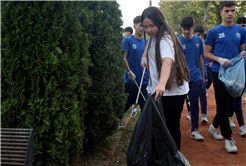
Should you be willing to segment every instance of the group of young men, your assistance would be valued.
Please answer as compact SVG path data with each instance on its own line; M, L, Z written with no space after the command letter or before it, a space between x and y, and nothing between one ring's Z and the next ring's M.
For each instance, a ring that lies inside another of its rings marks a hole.
M237 5L235 1L222 1L220 5L220 13L222 17L222 23L211 29L206 34L202 25L198 25L194 28L194 21L192 17L188 16L183 18L180 24L183 34L178 37L182 45L187 65L190 71L189 90L187 97L188 117L191 121L191 138L198 140L203 140L204 138L200 133L198 129L199 127L199 99L200 97L201 109L201 122L208 122L207 115L207 103L206 94L212 82L214 87L217 110L216 114L208 131L216 140L223 140L223 135L225 139L225 148L227 152L237 152L237 148L231 135L232 135L231 127L235 127L231 117L235 111L240 128L240 135L246 135L246 128L244 124L241 101L242 96L235 99L229 95L222 81L218 79L219 65L226 66L231 64L230 59L238 55L241 51L245 51L246 35L246 17L241 17L237 19L237 25L233 23ZM138 88L135 84L136 81L139 86L143 71L141 64L141 58L147 44L145 42L143 37L144 31L141 21L141 16L137 16L134 20L134 24L133 26L135 31L133 35L130 27L125 28L124 38L122 46L126 52L124 59L125 75L124 73L125 85L125 92L129 96L125 108L125 112L129 109L131 105L135 103L138 90ZM141 90L145 98L147 98L147 93L146 88L149 82L148 72L145 72L143 84ZM143 109L145 102L142 96L139 96L139 100L140 108ZM123 129L122 117L119 117L119 129ZM242 58L246 58L246 53L244 53ZM221 135L218 128L220 125Z

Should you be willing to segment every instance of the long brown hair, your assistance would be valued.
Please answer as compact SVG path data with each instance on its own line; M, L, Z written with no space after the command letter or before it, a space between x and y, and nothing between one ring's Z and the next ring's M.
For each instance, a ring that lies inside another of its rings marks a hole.
M188 69L183 51L183 49L181 43L173 31L169 26L165 20L165 19L161 11L156 7L149 7L144 10L142 14L141 20L142 24L145 18L151 19L153 22L158 28L158 32L156 36L155 55L156 65L158 73L158 78L160 79L161 70L162 64L160 52L160 42L162 37L166 38L170 38L171 37L172 42L173 40L173 45L175 53L175 58L176 78L177 84L178 86L182 86L184 84L184 80L188 82L190 77L189 69ZM170 75L166 85L166 89L170 90L171 88L171 80ZM149 41L149 47L151 43L151 37ZM146 36L144 32L144 37L146 42ZM149 74L149 78L151 82L151 78ZM150 59L148 57L147 55L147 59ZM148 61L148 66L149 64L149 60Z

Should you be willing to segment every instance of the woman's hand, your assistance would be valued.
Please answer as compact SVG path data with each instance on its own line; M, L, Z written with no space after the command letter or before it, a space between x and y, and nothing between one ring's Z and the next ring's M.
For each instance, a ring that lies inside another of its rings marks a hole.
M155 94L155 101L157 101L157 98L163 96L165 92L165 85L159 83L152 92L151 95Z

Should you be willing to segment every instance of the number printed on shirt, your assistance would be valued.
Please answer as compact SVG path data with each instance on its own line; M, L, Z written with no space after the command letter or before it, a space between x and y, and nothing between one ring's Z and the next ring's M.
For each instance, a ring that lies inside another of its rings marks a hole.
M222 33L217 34L219 35L219 38L224 38L226 36L224 35L226 34Z
M132 49L137 49L137 48L136 44L132 44Z

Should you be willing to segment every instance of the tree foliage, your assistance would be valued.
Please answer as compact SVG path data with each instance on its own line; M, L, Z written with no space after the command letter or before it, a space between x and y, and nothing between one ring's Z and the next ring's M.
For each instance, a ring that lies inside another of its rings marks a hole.
M86 139L87 143L98 141L113 133L117 128L117 116L123 112L125 101L123 82L123 51L121 46L123 29L119 27L123 24L120 18L121 14L117 2L94 2L72 1L6 1L1 4L1 99L1 124L3 128L34 128L34 165L52 165L56 166L69 165L69 161L75 162L83 151L83 145Z
M179 35L183 33L182 32L180 28L180 23L183 17L188 16L192 16L195 21L195 26L197 25L201 25L205 26L206 30L210 29L210 28L214 27L222 22L219 9L220 1L160 1L159 6L163 13L165 18L174 31L176 31ZM245 5L246 7L246 2L244 1L237 1L238 5L237 10L234 21L239 17L245 16L246 14ZM205 17L206 16L206 12L208 12L207 15L207 19L203 17ZM206 11L206 7L207 5L208 7L208 11Z
M83 118L85 113L84 109L85 103L85 95L88 79L87 68L89 60L89 55L87 50L89 46L88 40L82 32L82 28L78 20L78 16L82 16L82 2L51 2L9 2L2 6L2 37L1 41L2 45L2 85L2 91L1 95L2 103L2 111L1 115L2 123L2 127L17 128L34 128L34 148L35 164L40 165L66 165L69 159L78 159L78 154L82 149L84 134Z
M93 19L93 24L88 29L87 33L92 36L91 45L89 50L93 64L89 69L89 74L91 78L91 85L88 91L87 101L88 107L87 106L88 113L85 117L86 133L86 139L88 140L87 147L90 147L97 142L102 140L108 136L113 134L117 129L118 123L117 117L121 114L123 114L126 97L124 93L124 88L123 73L124 75L123 57L124 51L121 45L123 38L123 29L119 27L122 25L121 15L121 11L118 9L119 5L115 2L97 1L99 2L87 2L87 8L94 12Z

